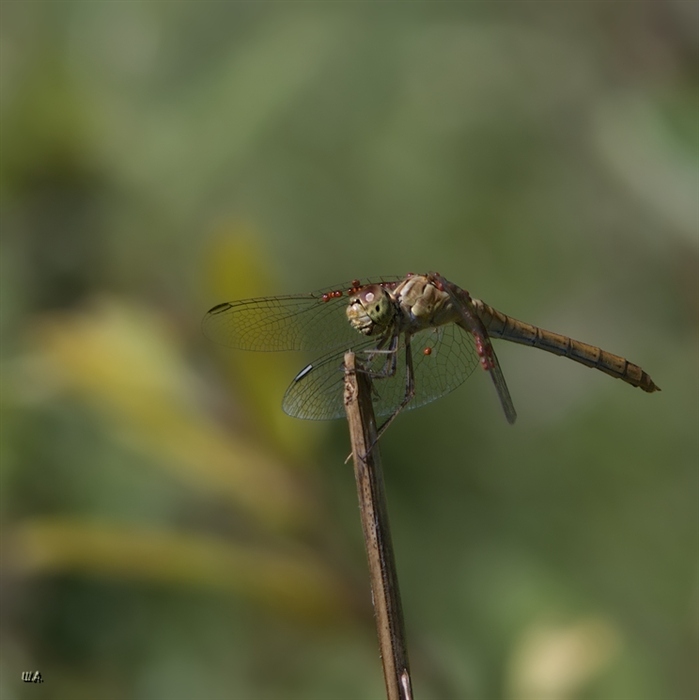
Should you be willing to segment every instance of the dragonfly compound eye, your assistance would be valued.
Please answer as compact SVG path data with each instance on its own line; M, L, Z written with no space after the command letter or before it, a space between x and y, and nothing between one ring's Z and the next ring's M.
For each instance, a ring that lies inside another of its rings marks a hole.
M392 307L390 298L386 290L377 285L372 285L361 292L358 296L363 307L366 313L374 324L385 327L392 318Z
M347 308L347 316L350 323L354 328L365 335L373 335L379 332L383 332L390 324L394 315L394 311L390 296L380 285L369 285L356 291L350 298L350 302Z

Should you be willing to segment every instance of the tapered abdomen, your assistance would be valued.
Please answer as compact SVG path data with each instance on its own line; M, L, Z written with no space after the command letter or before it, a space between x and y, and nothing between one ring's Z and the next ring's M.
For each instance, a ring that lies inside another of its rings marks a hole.
M541 349L551 353L569 358L588 367L592 367L650 393L661 390L643 369L620 356L605 351L600 348L519 321L500 312L478 299L472 299L474 307L491 337L503 339Z

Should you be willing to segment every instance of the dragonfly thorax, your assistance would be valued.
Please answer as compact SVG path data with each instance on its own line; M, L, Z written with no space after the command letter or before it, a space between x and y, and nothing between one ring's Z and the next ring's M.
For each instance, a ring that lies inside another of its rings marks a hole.
M395 288L394 293L398 307L406 320L404 328L413 333L422 329L438 327L457 320L457 316L450 298L446 292L437 288L427 275L414 275L407 278Z
M374 284L363 287L353 293L350 297L346 312L350 324L354 329L367 336L380 334L393 324L396 313L395 304L389 292L380 285Z

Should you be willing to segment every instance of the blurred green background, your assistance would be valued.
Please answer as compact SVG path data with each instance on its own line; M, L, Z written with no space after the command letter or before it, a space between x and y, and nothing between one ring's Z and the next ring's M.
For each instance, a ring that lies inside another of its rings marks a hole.
M0 7L1 146L2 611L0 695L11 698L304 699L382 698L384 694L351 466L345 423L311 424L286 417L279 406L285 388L307 357L226 351L203 338L199 322L210 305L234 298L308 291L358 277L436 270L505 313L624 355L649 371L663 391L652 396L561 358L507 343L495 343L520 419L507 426L487 377L479 371L459 391L396 420L381 444L417 699L494 700L690 700L697 697L699 364L697 360L699 190L698 11L695 2L357 3L4 2ZM21 683L21 671L39 669L46 680L40 687Z

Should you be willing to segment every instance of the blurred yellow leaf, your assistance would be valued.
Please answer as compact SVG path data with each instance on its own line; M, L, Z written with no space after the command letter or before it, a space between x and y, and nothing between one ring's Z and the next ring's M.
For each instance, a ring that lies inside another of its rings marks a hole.
M320 431L307 423L301 424L285 415L281 408L281 400L285 389L304 364L302 357L299 353L248 352L223 348L212 343L212 351L220 355L230 381L245 398L274 441L295 456L307 455L315 441L308 438L319 436ZM280 290L271 282L275 276L270 269L269 256L265 254L259 242L261 236L251 227L239 222L223 222L220 232L209 249L204 265L207 283L207 294L215 303L292 292L313 291L309 290Z
M73 573L127 580L148 581L166 585L182 585L238 594L283 614L316 624L333 624L350 619L354 605L350 591L340 577L309 551L297 547L276 551L266 550L258 545L246 546L211 537L114 525L84 519L43 518L25 521L8 533L4 545L5 566L16 575L58 574Z
M177 338L167 330L162 318L146 308L103 299L87 311L51 315L36 323L34 337L40 354L42 371L33 376L37 383L62 383L105 411L110 426L139 447L155 455L181 478L198 487L212 491L243 506L265 524L280 525L309 520L313 511L312 503L289 473L287 467L262 446L214 423L201 407L201 386L182 360Z
M620 645L620 636L615 626L607 619L596 617L582 620L564 627L559 627L537 623L527 630L520 640L512 660L509 674L510 678L508 698L535 698L539 700L567 700L578 696L582 687L608 665L618 653Z

